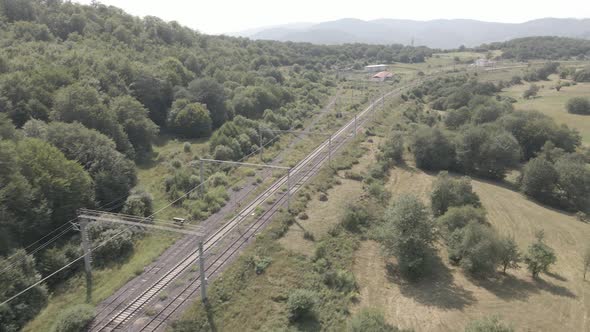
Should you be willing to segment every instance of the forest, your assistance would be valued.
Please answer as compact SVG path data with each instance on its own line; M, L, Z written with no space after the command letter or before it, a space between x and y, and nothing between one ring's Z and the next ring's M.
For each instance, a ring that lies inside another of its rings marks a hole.
M161 136L184 139L210 138L210 155L220 159L239 159L259 146L257 128L295 128L321 106L336 84L334 72L380 62L422 62L434 52L426 47L363 45L322 46L299 43L286 43L204 35L173 22L165 22L155 17L136 18L117 8L95 3L88 6L53 0L0 0L0 191L0 258L0 300L5 300L80 255L78 235L67 222L74 220L78 207L97 208L148 216L152 209L150 195L137 187L137 165L150 161L153 156L152 146ZM17 331L44 306L51 291L80 268L77 264L34 288L28 295L0 308L0 331ZM132 249L134 233L130 231L96 252L94 264L103 265L116 257L123 257ZM194 179L180 175L169 180L170 198L197 185ZM92 238L98 243L112 235L113 230L93 225ZM37 240L57 238L50 246L28 250Z
M581 60L590 56L590 41L582 39L578 39L562 37L546 36L532 37L519 38L503 42L499 42L482 45L476 49L477 51L498 50L502 50L502 58L507 59L514 59L518 61L525 61L533 59L542 59L553 60L577 58Z

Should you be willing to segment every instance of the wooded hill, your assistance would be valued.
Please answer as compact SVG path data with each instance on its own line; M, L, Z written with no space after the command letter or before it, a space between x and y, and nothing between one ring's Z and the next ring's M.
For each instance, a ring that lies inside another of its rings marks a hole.
M0 0L0 190L0 258L0 298L1 302L80 255L78 240L68 225L79 207L93 207L141 215L151 214L150 194L133 189L137 182L135 163L152 159L152 145L159 135L184 139L212 137L210 153L216 158L237 159L253 151L259 146L257 128L288 128L300 126L302 120L318 110L336 84L334 72L338 68L361 67L369 63L399 61L421 62L433 52L426 48L356 45L329 47L306 44L270 42L201 34L173 22L167 23L155 17L138 18L127 14L118 8L95 4L88 6L59 1ZM0 331L17 331L43 307L47 300L47 292L74 273L79 266L75 265L30 292L0 309ZM95 252L95 264L100 265L122 256L132 248L131 234L126 234ZM191 177L176 177L170 190L187 190L197 184ZM30 257L22 249L45 235L44 242L56 236L57 240L40 250L29 248ZM113 230L94 227L92 237L97 243L108 238Z

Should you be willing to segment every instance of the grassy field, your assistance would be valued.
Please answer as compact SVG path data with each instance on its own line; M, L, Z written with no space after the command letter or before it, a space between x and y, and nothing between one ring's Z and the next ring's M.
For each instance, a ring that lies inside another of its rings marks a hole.
M518 100L514 105L516 109L523 110L537 110L553 118L559 124L565 124L578 130L582 136L583 144L587 146L590 145L590 116L571 114L566 111L565 106L566 102L571 98L581 96L590 97L590 83L579 83L575 86L563 87L559 92L552 88L557 84L558 79L557 75L551 75L549 81L536 82L537 85L541 87L537 97L532 99L527 100L521 97L523 93L529 86L529 84L516 85L507 89L501 94L510 96Z
M435 259L432 276L415 284L410 284L400 279L388 269L390 261L384 260L378 244L371 241L363 242L357 252L353 270L360 285L360 301L354 310L365 306L382 308L389 322L403 328L412 328L418 331L459 331L471 320L490 315L497 315L520 331L589 331L590 287L582 278L581 254L590 235L590 225L578 221L572 216L547 208L529 200L519 193L495 184L473 179L473 185L488 213L489 222L501 233L512 234L523 251L533 240L535 230L544 229L547 243L555 249L558 259L550 274L541 276L541 280L533 281L526 269L510 270L506 276L498 275L496 279L482 281L469 278L457 267L449 265L446 256L446 250L440 247L438 251L440 259ZM388 188L395 194L411 192L428 202L433 176L409 166L392 170Z

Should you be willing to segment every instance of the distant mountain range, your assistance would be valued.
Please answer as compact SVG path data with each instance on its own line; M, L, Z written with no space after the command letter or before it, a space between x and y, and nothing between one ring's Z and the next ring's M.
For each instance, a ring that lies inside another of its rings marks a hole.
M557 36L590 39L590 19L574 19L546 18L534 20L523 23L499 23L462 19L421 21L392 19L382 19L367 21L356 19L347 18L338 20L315 24L311 23L298 23L250 30L232 34L256 39L264 39L284 41L307 42L322 44L362 43L379 44L388 44L423 45L434 48L456 48L462 45L470 47L492 42L503 41L516 38L534 36Z

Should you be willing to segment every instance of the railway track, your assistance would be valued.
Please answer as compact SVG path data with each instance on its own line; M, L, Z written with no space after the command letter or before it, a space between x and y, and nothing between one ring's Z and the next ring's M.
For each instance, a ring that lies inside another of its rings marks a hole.
M244 208L238 214L217 230L207 237L204 243L204 254L206 258L205 274L209 279L219 273L223 266L238 254L245 245L266 225L277 210L286 203L287 193L280 190L287 185L289 178L285 175L279 179ZM162 273L156 273L150 285L132 300L116 307L104 319L95 322L90 326L90 331L117 331L121 330L144 331L156 331L163 327L166 321L193 297L200 287L200 278L195 278L176 295L158 312L153 315L146 322L130 327L129 323L152 302L157 295L174 281L194 266L199 258L195 240L194 249L171 268ZM290 179L292 184L290 194L294 194L321 168L328 158L327 149L330 143L326 140L310 153L291 170ZM355 129L355 120L352 119L332 135L332 148L335 152L345 144ZM356 131L360 129L365 122L369 119L368 114L377 107L384 97L379 97L357 115ZM278 195L278 199L250 223L246 222L256 214L256 210L271 198ZM185 240L181 248L190 248L190 238ZM404 88L398 88L386 94L386 96L398 93ZM174 254L180 254L181 249L176 249Z

